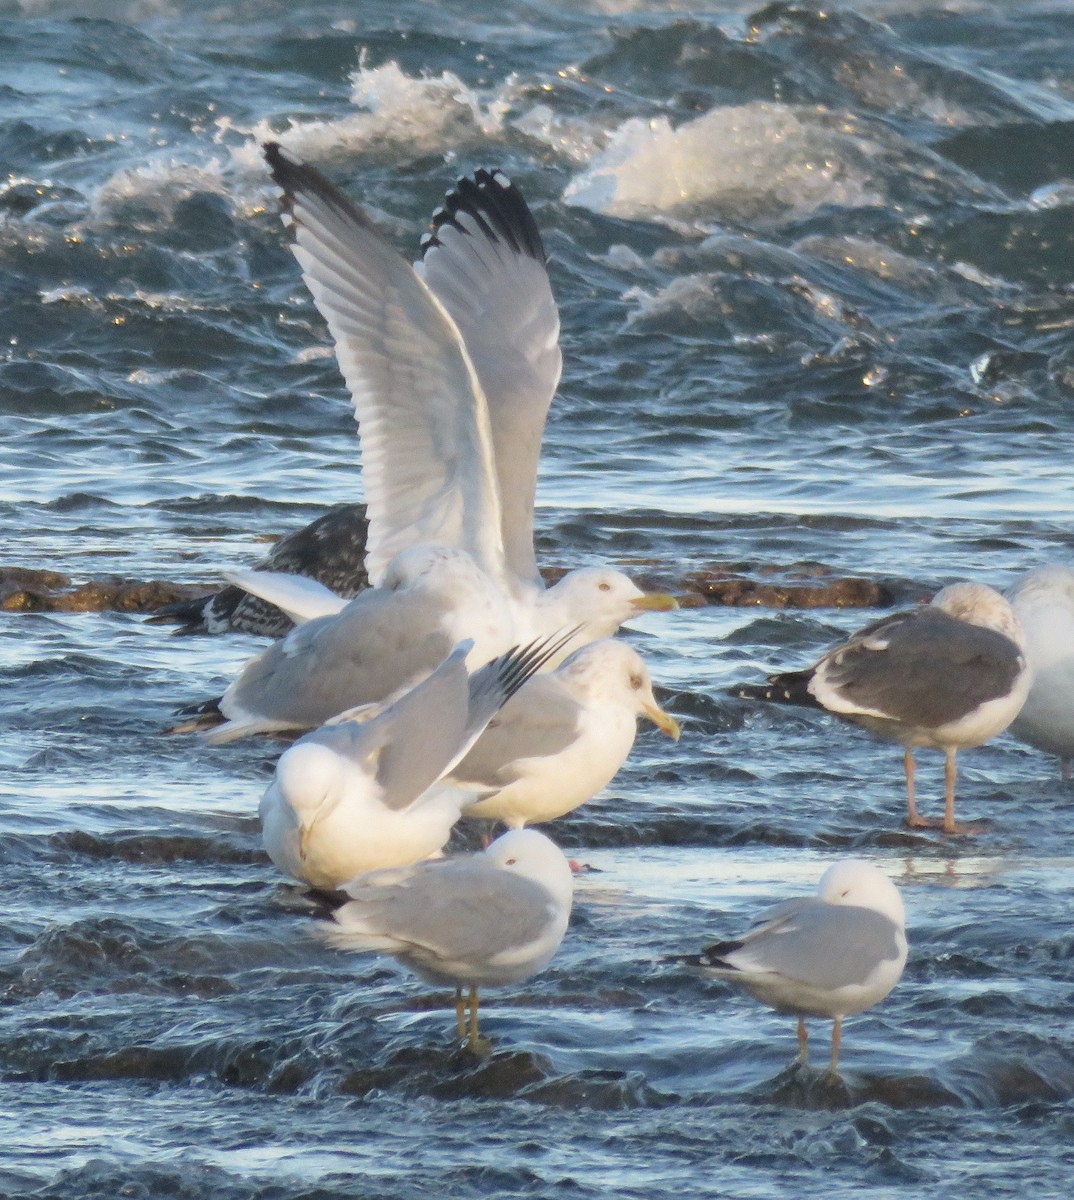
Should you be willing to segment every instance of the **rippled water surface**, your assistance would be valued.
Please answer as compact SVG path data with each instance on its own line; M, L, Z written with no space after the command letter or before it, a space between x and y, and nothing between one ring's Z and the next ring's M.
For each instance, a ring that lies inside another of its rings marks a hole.
M0 507L7 563L95 576L208 580L263 553L265 540L361 493L353 419L320 322L286 248L257 143L272 135L340 180L410 255L445 187L476 165L500 165L523 187L544 233L564 322L565 377L549 423L539 496L539 551L550 566L606 559L668 587L724 561L756 571L806 562L927 591L962 576L1005 586L1031 566L1072 556L1074 13L1062 3L880 3L851 8L502 4L0 0ZM161 738L173 706L217 691L259 644L246 637L187 639L123 614L2 614L1 848L5 919L0 927L0 1195L56 1197L768 1196L1064 1196L1074 1161L1074 956L1069 792L1051 761L1005 737L963 758L959 809L988 828L965 842L902 830L901 754L818 715L732 700L729 684L802 661L874 613L701 607L646 619L632 635L686 730L677 747L647 731L615 784L552 833L600 871L581 877L569 937L550 969L527 985L487 997L493 1056L479 1063L452 1045L449 1002L381 960L343 957L311 938L307 906L262 854L255 805L271 770L270 748ZM737 930L761 903L812 889L825 865L849 850L889 869L906 898L912 952L904 979L884 1004L846 1024L843 1084L808 1083L790 1071L795 1023L664 960ZM942 771L921 754L922 806L938 805Z

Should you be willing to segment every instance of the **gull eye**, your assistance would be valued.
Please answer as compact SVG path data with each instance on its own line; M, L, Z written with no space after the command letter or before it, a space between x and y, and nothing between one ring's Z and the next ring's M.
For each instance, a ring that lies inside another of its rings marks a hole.
M630 675L630 685L632 689L639 690L643 685L643 681L640 675L635 673Z
M517 858L512 858L505 861L505 866L513 866L517 864Z
M841 898L847 898L850 894L850 890L848 889L839 894Z
M601 582L598 586L598 590L606 592L611 590L611 585L607 582Z

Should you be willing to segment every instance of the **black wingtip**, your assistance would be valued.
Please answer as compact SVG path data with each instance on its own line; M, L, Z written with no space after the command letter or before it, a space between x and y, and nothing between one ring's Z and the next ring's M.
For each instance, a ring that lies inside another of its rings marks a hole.
M472 176L460 177L432 218L432 233L422 238L421 251L423 256L432 248L441 244L439 235L446 225L465 235L469 232L459 220L460 213L469 217L489 240L506 244L515 254L528 255L544 265L547 259L537 224L520 190L500 168L478 168Z

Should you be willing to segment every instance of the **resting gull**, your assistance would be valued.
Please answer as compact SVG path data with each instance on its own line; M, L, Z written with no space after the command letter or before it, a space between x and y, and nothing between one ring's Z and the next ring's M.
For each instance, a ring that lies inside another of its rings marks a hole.
M679 739L679 724L657 704L648 669L637 652L623 641L603 639L576 650L555 671L534 677L503 707L451 774L451 778L479 797L463 808L463 817L499 820L511 828L548 821L577 808L610 782L626 759L634 743L638 716L645 716L672 739Z
M1047 753L1059 756L1062 779L1071 780L1074 757L1074 569L1064 565L1050 565L1030 572L1008 591L1007 596L1025 631L1026 655L1034 677L1025 704L1010 727L1010 733L1019 740Z
M324 938L339 949L388 953L428 983L455 987L458 1037L469 1035L469 1047L475 1051L483 1049L478 1022L478 988L522 982L548 965L565 936L572 903L573 883L568 862L555 844L535 829L506 832L481 853L422 863L408 868L377 871L359 877L344 889L351 898L334 913L335 925L325 927ZM466 1019L463 989L469 989L469 1028Z
M288 875L322 889L335 888L367 870L409 865L441 850L459 816L464 795L452 786L436 786L443 776L464 755L501 705L541 666L555 647L555 640L512 651L470 674L465 666L471 643L461 642L432 674L388 705L352 719L324 726L299 740L282 755L259 807L265 846L274 863Z
M865 1011L887 996L902 975L908 952L903 901L895 885L882 871L864 860L848 859L831 865L820 878L816 896L790 899L764 912L742 939L714 944L698 955L678 959L743 988L753 997L779 1012L798 1016L799 1059L804 1067L808 1061L808 1036L805 1017L816 1016L834 1019L829 1070L834 1075L838 1066L843 1018Z
M1020 710L1031 685L1021 625L1010 605L997 591L980 583L958 582L942 589L926 607L890 615L869 625L823 655L811 668L771 676L768 687L745 686L734 689L739 696L820 707L881 737L904 746L909 827L925 827L939 823L918 816L915 800L913 748L932 747L945 751L945 813L941 828L948 833L962 832L953 820L957 750L979 746L1006 730Z
M255 569L309 578L345 599L350 599L368 586L365 564L366 523L364 503L337 505L301 529L280 539ZM177 634L240 632L276 638L285 635L293 626L293 620L275 604L254 595L234 582L211 594L162 606L148 620L149 624L178 623Z

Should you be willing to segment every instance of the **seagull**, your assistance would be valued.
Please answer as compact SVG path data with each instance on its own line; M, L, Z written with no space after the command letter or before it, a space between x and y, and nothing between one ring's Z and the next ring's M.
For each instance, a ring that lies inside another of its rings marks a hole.
M888 995L902 975L908 952L903 901L895 885L881 870L861 859L847 859L831 865L820 878L816 896L793 898L762 913L742 939L712 944L700 954L676 960L703 968L706 973L740 986L764 1004L780 1012L798 1016L799 1061L808 1066L808 1034L804 1018L814 1016L834 1019L829 1073L837 1074L843 1017L866 1011Z
M343 600L352 598L370 584L364 566L366 534L365 504L338 504L306 526L282 538L258 565L259 570L310 579ZM283 610L248 591L229 574L230 584L214 593L162 606L146 621L153 624L178 623L177 634L240 632L275 638L285 635L295 624Z
M366 565L371 587L340 612L293 635L249 664L223 696L179 711L194 718L168 730L177 733L221 725L211 740L314 727L334 715L324 705L340 699L337 711L385 699L434 668L458 638L474 637L476 664L517 645L572 627L574 636L547 665L549 670L581 644L607 637L633 616L678 607L671 595L644 592L622 573L606 567L576 568L547 589L536 567L532 527L536 473L545 418L560 375L559 322L539 233L522 195L501 171L478 171L448 194L414 267L400 257L363 212L318 172L270 143L264 153L280 188L294 252L318 308L326 319L358 417L367 507ZM497 612L499 640L455 626L456 615L465 625L467 607L444 586L438 592L451 611L439 625L427 604L421 622L381 620L392 607L382 592L410 587L415 555L453 555L453 576L468 588L475 614ZM370 637L397 650L406 669L368 671ZM298 680L330 659L330 688ZM362 642L359 652L346 649L352 634Z
M525 829L505 833L482 852L361 875L344 889L350 899L334 912L335 926L327 924L322 935L332 945L342 950L371 951L390 954L429 984L454 986L458 1036L476 1053L487 1047L479 1035L478 988L522 982L546 967L564 938L572 905L573 881L567 860L553 842L538 831Z
M611 781L634 746L638 716L645 716L674 741L679 739L680 725L656 702L648 669L639 654L623 641L604 639L575 650L555 671L531 678L499 712L451 774L452 781L478 797L463 808L463 817L502 821L509 829L549 821L578 807Z
M1071 781L1074 758L1074 568L1063 565L1050 565L1031 571L1009 590L1006 594L1025 631L1028 661L1033 674L1033 681L1024 705L1010 727L1010 733L1017 739L1047 753L1059 755L1062 780Z
M1031 683L1023 628L1009 603L995 590L980 583L958 582L942 589L927 606L887 616L863 628L806 669L773 675L766 686L745 685L734 690L740 697L819 707L904 747L909 827L930 827L939 823L918 816L915 800L913 748L930 746L945 751L945 813L941 828L947 833L965 832L953 819L957 750L980 746L1006 729L1021 710Z
M645 594L620 573L604 568L575 569L547 590L536 565L533 537L535 487L544 423L560 377L559 319L538 227L518 188L498 169L460 179L433 217L433 229L422 242L420 262L412 266L395 251L363 211L314 168L295 159L275 143L267 143L264 154L281 193L293 252L335 343L340 369L352 396L359 427L368 519L366 567L376 587L398 553L417 544L442 545L466 552L501 592L512 609L519 643L577 625L576 645L607 636L633 615L678 607L668 594Z
M436 786L443 776L464 755L498 709L542 665L559 638L512 651L471 674L465 666L472 644L462 641L428 677L391 703L357 718L322 727L298 741L282 754L259 809L266 849L279 870L318 889L332 889L371 869L409 865L440 851L460 814L463 796L457 788Z

